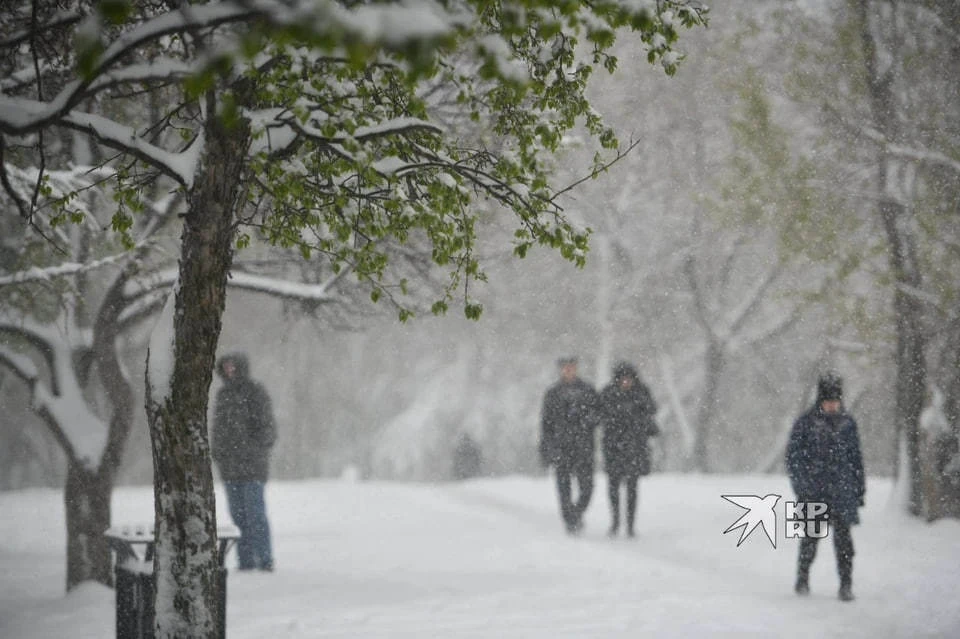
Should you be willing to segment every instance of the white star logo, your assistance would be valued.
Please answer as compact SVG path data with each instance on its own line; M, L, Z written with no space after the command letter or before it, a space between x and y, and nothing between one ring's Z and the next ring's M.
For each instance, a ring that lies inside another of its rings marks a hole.
M740 537L737 543L738 548L758 526L762 527L768 539L775 549L777 528L775 507L782 496L773 494L769 494L764 497L753 495L722 495L723 499L747 511L725 530L725 534L737 529L741 529Z

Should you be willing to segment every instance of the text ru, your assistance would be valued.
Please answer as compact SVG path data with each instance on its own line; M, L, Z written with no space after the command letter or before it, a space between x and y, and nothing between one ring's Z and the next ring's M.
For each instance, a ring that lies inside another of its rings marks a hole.
M785 538L802 538L806 537L817 538L824 538L828 536L829 530L829 517L827 504L820 502L784 502L785 510Z

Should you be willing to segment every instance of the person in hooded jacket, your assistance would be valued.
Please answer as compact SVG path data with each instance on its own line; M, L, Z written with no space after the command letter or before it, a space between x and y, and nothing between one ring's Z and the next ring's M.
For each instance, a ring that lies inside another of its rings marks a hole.
M816 404L796 421L792 429L786 453L786 468L799 505L817 501L827 505L825 516L834 544L837 567L840 579L839 598L843 601L853 601L852 576L854 549L850 527L859 523L858 508L865 504L865 476L857 424L853 417L846 412L842 403L843 392L842 379L833 372L819 377ZM797 581L795 587L796 594L805 595L809 594L809 571L816 554L819 538L807 536L800 540Z
M613 381L601 391L600 401L603 429L603 452L605 468L608 478L608 488L612 521L608 535L613 536L619 534L621 507L621 488L626 487L626 534L632 538L635 534L635 518L639 477L650 474L651 468L649 438L660 434L655 419L657 406L647 386L640 380L636 368L622 361L613 370Z
M230 514L241 534L237 546L239 570L273 571L271 539L264 498L264 487L268 478L270 452L276 438L276 429L270 399L264 387L250 377L247 357L242 354L230 354L220 359L215 368L224 382L216 397L211 437L211 453L224 483Z

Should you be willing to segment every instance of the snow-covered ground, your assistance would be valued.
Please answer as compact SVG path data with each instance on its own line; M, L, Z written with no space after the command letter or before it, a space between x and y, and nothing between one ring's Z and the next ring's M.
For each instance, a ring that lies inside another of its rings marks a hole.
M274 574L230 572L228 579L228 636L234 639L341 637L846 637L960 637L960 521L941 521L932 525L900 517L887 508L891 485L885 480L869 481L863 524L855 529L854 603L839 603L831 543L822 544L812 575L812 596L801 599L792 594L796 541L783 538L782 524L776 550L759 530L737 548L737 533L721 534L743 512L721 498L721 494L790 494L783 477L656 475L642 483L638 538L607 539L608 515L604 480L599 477L584 536L572 539L562 533L550 479L519 477L433 485L327 481L273 482L268 486L268 506L273 528L277 570ZM55 490L0 493L0 633L3 639L113 636L114 595L108 588L89 584L64 596L64 537L62 495ZM149 521L152 509L150 488L122 488L114 494L115 523ZM218 493L219 512L226 513Z

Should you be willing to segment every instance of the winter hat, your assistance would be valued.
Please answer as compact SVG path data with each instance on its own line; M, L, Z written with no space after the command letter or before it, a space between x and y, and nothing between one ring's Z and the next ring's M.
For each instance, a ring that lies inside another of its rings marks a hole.
M558 359L557 364L560 368L567 365L577 365L578 361L577 357L573 356L565 356L567 357L562 357Z
M829 372L822 375L818 380L817 399L818 404L823 401L834 400L842 400L843 393L842 384L842 379L836 372Z
M634 366L626 362L620 362L614 367L613 374L614 380L621 380L625 378L629 378L638 379L638 373Z

